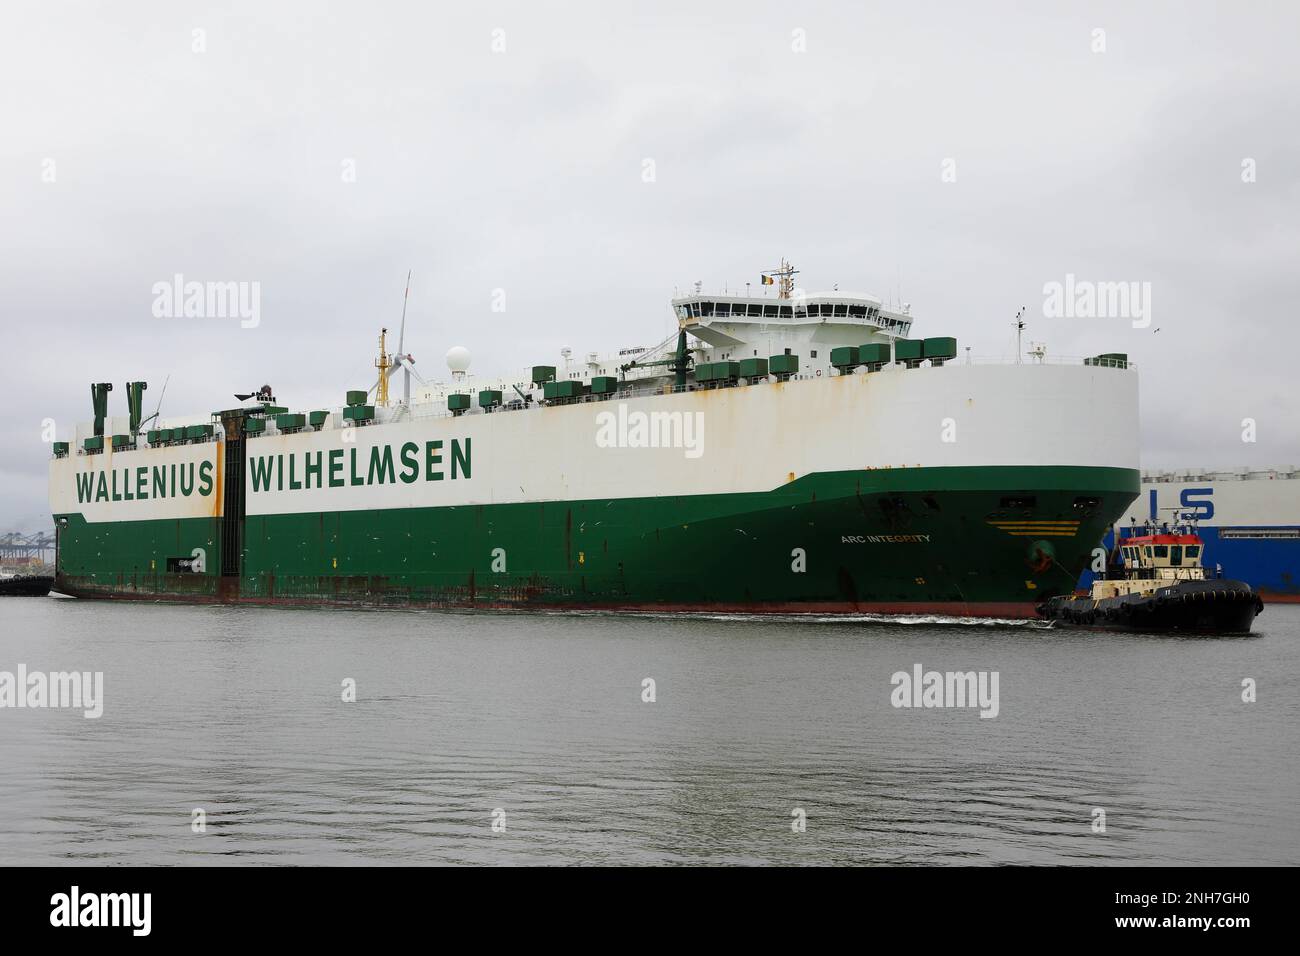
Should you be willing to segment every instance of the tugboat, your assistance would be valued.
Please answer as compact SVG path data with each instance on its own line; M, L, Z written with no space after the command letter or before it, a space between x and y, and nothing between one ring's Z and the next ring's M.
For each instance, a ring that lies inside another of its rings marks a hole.
M53 575L19 575L9 571L0 571L0 596L47 596L52 587L54 580Z
M1183 524L1155 526L1153 522L1132 527L1127 536L1116 536L1107 573L1093 582L1091 593L1057 596L1039 605L1036 611L1045 619L1071 625L1135 631L1216 634L1248 633L1264 605L1257 591L1245 582L1223 579L1217 569L1215 577L1208 577L1202 563L1204 543L1196 532L1194 520L1185 517Z

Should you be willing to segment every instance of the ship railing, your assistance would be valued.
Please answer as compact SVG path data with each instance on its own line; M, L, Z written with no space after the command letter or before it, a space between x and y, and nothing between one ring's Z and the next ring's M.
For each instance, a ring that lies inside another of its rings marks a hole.
M546 400L533 399L527 403L513 397L492 410L492 415L552 406L564 406L624 400L653 396L738 387L750 387L743 379L725 382L691 383L684 385L645 385L638 383L628 383L612 392ZM453 413L436 401L397 406L389 417L375 422L381 424L399 420L399 416L406 415L413 419L422 419L454 417ZM1089 365L1124 369L1136 369L1135 363L1093 357L1039 356L1026 364L1067 365ZM964 357L948 359L943 365L1007 365L1018 364L1005 358L989 357L973 357L968 354ZM820 378L817 372L807 371L782 377L782 381L805 381ZM217 435L185 442L186 444L218 440ZM79 447L74 450L77 456L84 456L87 451ZM912 374L911 370L899 369L898 374ZM155 447L141 444L136 447ZM754 387L761 387L761 380Z
M1062 365L1102 367L1120 369L1137 369L1137 364L1131 361L1087 356L1046 356L1034 356L1020 363L1015 362L1013 358L986 356L949 359L946 364L953 365L965 364L970 365L1047 365L1058 366Z
M492 414L531 410L546 407L570 406L664 395L751 386L742 378L723 382L691 383L681 386L670 384L647 385L640 382L626 382L614 391L600 394L587 394L564 398L542 399L534 398L527 402L513 397L492 410ZM1035 358L1034 362L1022 364L1073 365L1089 365L1122 369L1135 369L1135 363L1089 357L1052 356ZM453 417L453 413L434 402L411 405L410 417L419 419ZM988 357L968 357L947 359L945 366L968 364L1007 366L1017 364L1004 358ZM811 370L781 377L783 381L800 381L815 380L821 377L817 371ZM899 367L896 374L911 374L911 370L905 370ZM754 387L761 387L765 380L754 383Z

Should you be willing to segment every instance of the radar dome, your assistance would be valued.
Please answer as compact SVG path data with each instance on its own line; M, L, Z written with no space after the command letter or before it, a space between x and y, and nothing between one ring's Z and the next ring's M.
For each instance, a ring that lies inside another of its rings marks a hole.
M471 362L471 352L463 346L453 346L446 354L446 362L449 369L452 373L464 374L468 369Z

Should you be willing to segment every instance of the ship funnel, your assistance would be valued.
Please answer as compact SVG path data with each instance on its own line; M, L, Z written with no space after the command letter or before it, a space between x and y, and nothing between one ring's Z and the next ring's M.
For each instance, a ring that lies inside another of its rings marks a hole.
M113 387L111 383L96 383L91 385L93 411L94 417L94 436L104 436L104 423L107 413L107 394Z
M138 433L142 418L142 405L143 393L147 388L147 383L142 382L128 382L126 386L128 391L127 395L129 419L129 434L134 436Z

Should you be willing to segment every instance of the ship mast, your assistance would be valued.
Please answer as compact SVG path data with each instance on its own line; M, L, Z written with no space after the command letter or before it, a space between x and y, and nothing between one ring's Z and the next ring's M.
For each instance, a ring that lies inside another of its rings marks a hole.
M766 271L761 274L764 286L771 284L775 279L778 283L778 299L791 299L793 292L793 276L799 273L782 257L779 269Z
M379 340L379 355L375 362L378 372L378 378L376 399L378 404L385 407L389 404L388 391L388 371L393 363L386 351L386 328L382 328Z

